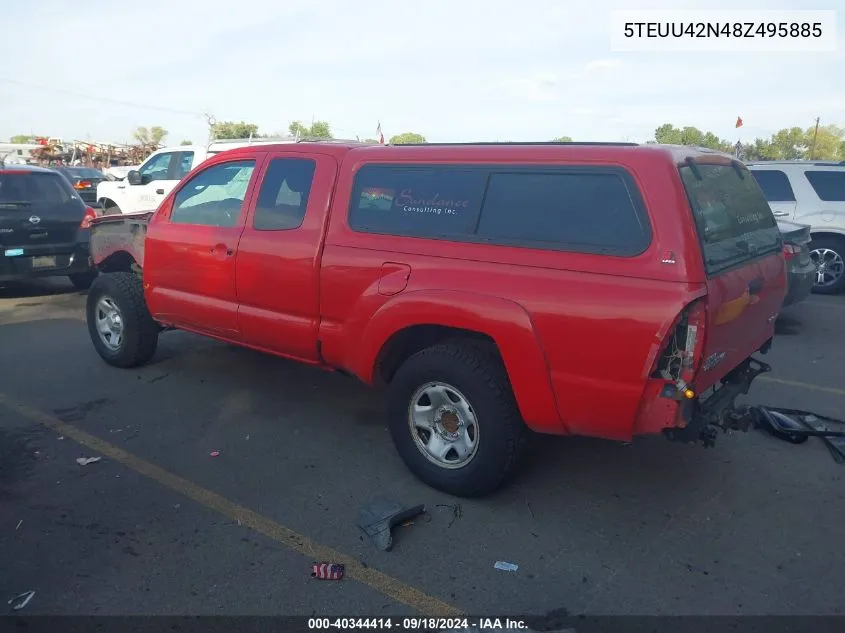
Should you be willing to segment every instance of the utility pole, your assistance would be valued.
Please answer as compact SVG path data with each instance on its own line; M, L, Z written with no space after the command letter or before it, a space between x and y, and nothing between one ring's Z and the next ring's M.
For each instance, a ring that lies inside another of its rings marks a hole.
M812 143L810 154L810 160L814 160L814 155L816 144L817 136L819 125L820 117L816 117L815 128Z

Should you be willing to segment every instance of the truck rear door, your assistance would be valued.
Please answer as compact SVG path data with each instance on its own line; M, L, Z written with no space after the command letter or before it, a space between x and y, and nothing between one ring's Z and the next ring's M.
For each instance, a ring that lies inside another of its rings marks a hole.
M699 392L708 388L758 350L774 335L774 323L786 293L786 273L782 250L782 238L772 211L755 179L745 166L725 156L689 158L680 168L681 177L687 192L701 246L707 278L707 299L702 362L695 383Z

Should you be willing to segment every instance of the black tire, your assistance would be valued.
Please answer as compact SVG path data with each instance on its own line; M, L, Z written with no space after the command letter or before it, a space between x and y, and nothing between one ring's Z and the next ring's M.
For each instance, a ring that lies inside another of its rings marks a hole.
M399 368L389 386L388 399L389 429L398 452L410 470L422 481L433 488L459 497L473 497L485 495L502 487L510 478L515 470L524 444L527 428L522 420L503 365L499 359L484 348L470 344L444 343L425 349L413 355ZM410 428L408 410L415 391L427 383L436 381L445 383L459 390L470 403L478 421L478 447L474 456L466 465L454 469L437 465L428 459L418 447Z
M89 288L97 276L99 271L94 270L88 272L69 275L69 279L76 289L81 290L85 290Z
M840 261L845 262L845 237L841 237L829 235L824 235L813 238L809 246L811 252L818 250L827 250L832 251L839 257ZM830 284L822 286L817 284L813 286L812 293L827 295L837 294L845 290L845 273L842 273L837 280Z
M89 334L97 352L107 363L117 367L128 368L139 366L148 362L156 352L159 328L146 307L141 279L138 275L128 272L100 274L93 283L88 293L86 310ZM99 334L96 323L97 304L104 297L109 297L120 312L123 324L123 338L116 350L108 347Z

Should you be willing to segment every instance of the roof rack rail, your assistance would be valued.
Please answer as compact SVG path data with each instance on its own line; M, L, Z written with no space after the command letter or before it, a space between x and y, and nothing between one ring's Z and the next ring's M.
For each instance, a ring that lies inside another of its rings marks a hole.
M328 138L303 136L304 137L297 137L295 142L300 143L304 142L313 143L320 143L359 144L364 144L369 145L374 143L371 142L363 141L359 139L344 139L334 138L326 139Z
M395 146L476 146L480 145L487 146L517 145L540 146L544 146L551 145L555 146L560 145L566 146L570 145L579 146L639 146L639 143L627 142L598 142L576 141L561 142L555 141L482 141L478 142L438 142L416 143L405 143L394 145Z
M751 165L777 165L790 164L801 165L824 166L834 166L845 165L845 160L841 161L832 160L828 161L822 160L781 159L776 159L774 160L753 160L745 161L746 164Z
M245 142L250 143L267 143L290 142L296 142L296 137L292 136L277 136L275 137L252 137L232 139L213 139L208 143L209 145L216 144L243 143Z

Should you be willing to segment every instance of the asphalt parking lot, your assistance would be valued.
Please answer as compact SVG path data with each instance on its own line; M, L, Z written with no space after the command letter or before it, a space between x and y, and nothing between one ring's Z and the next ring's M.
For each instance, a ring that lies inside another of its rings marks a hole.
M84 296L60 280L0 290L0 605L25 590L37 592L24 611L29 614L451 614L455 613L726 614L842 614L842 527L845 523L844 465L837 465L818 439L794 446L757 431L721 437L714 449L684 446L653 437L630 446L582 439L548 438L533 443L526 468L508 489L482 500L456 500L425 487L412 477L397 457L385 427L380 397L350 379L183 333L163 334L154 363L136 371L107 367L93 351L84 323ZM845 297L813 297L784 313L769 357L775 371L755 385L750 401L843 416L845 392ZM393 552L379 552L363 538L356 524L359 507L378 496L409 505L426 503L429 516L397 531ZM309 564L333 558L347 563L347 577L340 582L312 580ZM495 570L497 559L520 565L516 573ZM75 459L93 456L102 460L82 467Z

